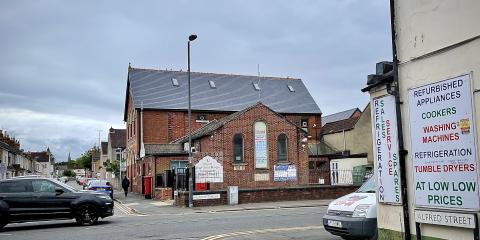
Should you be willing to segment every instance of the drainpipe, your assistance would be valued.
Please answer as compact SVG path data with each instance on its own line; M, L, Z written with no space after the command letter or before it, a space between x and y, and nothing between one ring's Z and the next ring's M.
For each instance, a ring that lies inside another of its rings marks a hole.
M396 90L392 92L395 97L396 107L398 138L399 144L400 166L400 170L402 198L403 219L404 225L404 239L411 239L410 225L408 196L406 178L406 156L408 152L405 148L404 144L403 133L403 127L401 109L401 104L403 103L400 99L398 73L398 62L396 46L395 14L395 0L390 0L390 11L392 51L393 57L393 74L395 89ZM392 93L389 86L387 86L389 93Z

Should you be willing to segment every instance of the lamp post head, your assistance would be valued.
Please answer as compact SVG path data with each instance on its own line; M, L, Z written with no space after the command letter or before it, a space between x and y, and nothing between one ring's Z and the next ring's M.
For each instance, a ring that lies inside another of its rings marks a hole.
M189 41L194 41L197 37L198 36L193 34L189 36Z

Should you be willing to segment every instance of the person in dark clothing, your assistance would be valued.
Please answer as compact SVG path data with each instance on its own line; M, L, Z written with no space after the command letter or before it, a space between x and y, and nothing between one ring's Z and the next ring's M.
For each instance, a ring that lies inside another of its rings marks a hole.
M127 177L126 175L122 181L122 188L124 189L125 197L127 197L128 189L130 186L130 182L128 178Z

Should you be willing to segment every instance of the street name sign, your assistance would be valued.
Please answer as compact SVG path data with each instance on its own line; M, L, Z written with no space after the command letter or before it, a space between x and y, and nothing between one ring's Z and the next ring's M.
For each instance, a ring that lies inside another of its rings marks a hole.
M455 227L468 228L475 229L475 216L472 214L455 213L447 212L429 211L419 210L415 210L414 214L415 216L415 221L419 223L423 223L437 225L451 226Z
M220 194L205 194L201 195L193 195L193 200L204 200L215 199L219 199L221 197Z
M409 119L410 125L412 170L414 179L413 184L416 206L450 209L462 209L475 210L479 209L479 201L475 123L473 116L471 78L468 74L415 88L409 90Z
M400 170L398 143L397 118L396 112L395 97L391 95L387 95L385 96L373 99L371 104L372 108L373 127L375 136L374 148L375 154L375 168L377 179L377 185L378 201L381 203L396 204L401 204Z

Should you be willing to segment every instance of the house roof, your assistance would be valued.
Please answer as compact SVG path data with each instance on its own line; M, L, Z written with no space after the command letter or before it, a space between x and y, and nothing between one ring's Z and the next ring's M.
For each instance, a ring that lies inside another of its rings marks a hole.
M29 158L35 161L40 162L49 162L51 159L53 163L53 155L49 160L49 153L47 151L44 151L40 152L31 152L26 154L29 155Z
M4 149L10 152L17 154L21 153L21 151L14 148L7 144L7 143L0 141L0 148Z
M359 117L350 117L352 118L345 119L338 121L332 122L325 124L322 128L322 134L330 134L345 131L350 130L354 128L357 121L358 121Z
M144 145L145 149L145 155L184 155L189 153L185 151L184 150L182 144L146 144Z
M110 128L109 136L109 140L112 148L126 148L126 129L116 129Z
M351 117L356 111L361 111L357 108L353 108L348 110L347 110L333 114L322 117L322 127L326 125L328 123L334 122L347 119Z
M321 111L303 83L302 79L237 75L191 72L191 103L192 110L211 111L239 111L260 101L275 111L281 113L298 113L321 114ZM188 106L188 72L129 68L128 76L124 118L125 121L128 95L131 94L135 108L141 108L143 103L143 108L150 109L186 110ZM257 82L261 90L257 91L254 86ZM210 86L210 81L214 82L215 87ZM174 86L173 81L178 82L178 86ZM290 91L289 84L294 91Z
M108 142L101 142L101 145L102 155L104 155L108 154Z
M210 135L216 130L223 126L227 123L248 111L253 108L259 106L264 106L274 113L278 114L279 117L284 119L289 123L293 125L299 129L303 131L302 129L288 120L283 116L277 113L271 109L267 106L266 106L261 102L259 102L242 110L229 115L221 119L217 120L216 119L207 124L200 128L192 132L192 140L195 139ZM183 143L188 141L188 135L185 136L174 141L171 143Z

